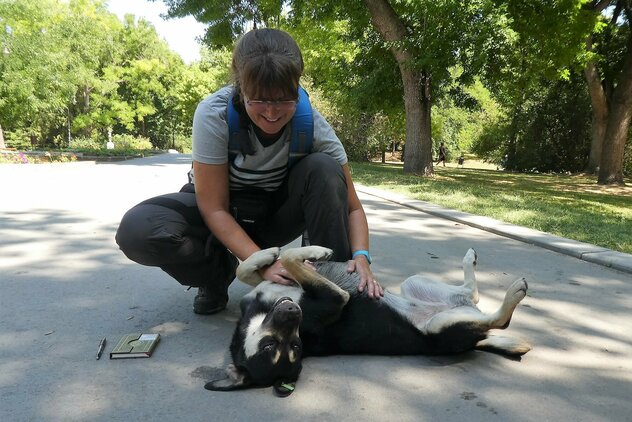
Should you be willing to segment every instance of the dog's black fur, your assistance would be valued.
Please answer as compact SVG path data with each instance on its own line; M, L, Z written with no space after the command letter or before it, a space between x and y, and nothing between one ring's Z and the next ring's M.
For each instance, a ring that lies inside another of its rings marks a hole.
M256 253L238 267L237 274L240 279L257 287L241 300L241 317L234 333L230 349L233 362L226 370L230 378L208 382L204 388L212 390L230 390L249 387L274 385L278 393L287 393L300 374L302 358L308 356L343 354L403 355L420 354L451 354L477 349L518 356L530 350L527 343L508 337L487 336L490 329L508 327L514 308L526 294L527 285L523 278L515 281L509 289L501 308L493 314L483 314L474 306L479 299L474 273L476 254L470 249L463 260L465 279L463 286L453 286L416 276L411 277L402 284L402 295L396 295L386 291L383 298L377 300L357 291L359 276L355 273L348 273L345 263L315 262L312 267L303 261L329 258L331 251L317 246L285 250L280 256L283 266L299 284L295 286L284 286L261 280L257 270L275 261L279 255L278 247Z

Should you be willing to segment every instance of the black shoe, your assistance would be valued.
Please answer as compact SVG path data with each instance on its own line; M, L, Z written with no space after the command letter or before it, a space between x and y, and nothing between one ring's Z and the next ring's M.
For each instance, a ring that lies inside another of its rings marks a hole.
M208 287L198 287L198 293L194 299L193 309L194 313L199 314L206 315L218 313L226 308L227 298L214 295Z

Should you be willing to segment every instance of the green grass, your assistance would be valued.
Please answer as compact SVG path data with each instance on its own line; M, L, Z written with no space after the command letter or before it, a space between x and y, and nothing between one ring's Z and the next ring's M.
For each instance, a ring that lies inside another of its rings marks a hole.
M409 197L465 212L488 217L564 237L601 246L632 255L632 181L627 181L627 187L608 187L597 185L595 177L583 175L555 175L510 173L488 168L477 168L435 167L435 177L427 178L403 173L401 164L351 163L354 181L360 184L397 192Z

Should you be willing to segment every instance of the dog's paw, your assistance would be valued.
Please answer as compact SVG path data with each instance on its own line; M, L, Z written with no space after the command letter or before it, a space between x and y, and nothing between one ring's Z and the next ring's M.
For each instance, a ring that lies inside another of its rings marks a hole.
M238 266L236 270L236 275L238 279L252 286L258 285L263 279L258 272L258 270L275 262L279 255L279 247L273 247L267 249L255 252Z
M525 278L520 278L513 282L509 288L507 292L507 298L510 298L516 303L520 302L526 295L528 288L528 284Z
M283 259L286 259L302 261L308 260L312 261L327 260L332 256L333 252L331 249L326 248L318 246L308 246L304 247L285 250L282 254Z
M324 260L329 260L333 254L333 250L324 247L316 246L308 246L303 249L307 249L306 254L307 255L306 259L315 261Z
M254 253L244 262L248 262L250 266L259 269L272 264L276 261L279 256L280 250L278 247L272 247Z
M470 265L475 266L477 263L477 255L475 250L471 248L466 252L466 253L463 259L463 265Z

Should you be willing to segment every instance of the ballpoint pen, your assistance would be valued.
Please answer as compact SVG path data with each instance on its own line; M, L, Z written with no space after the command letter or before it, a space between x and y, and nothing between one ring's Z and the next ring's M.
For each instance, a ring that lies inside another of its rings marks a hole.
M105 347L106 342L106 338L104 337L100 342L98 348L97 354L96 355L96 359L99 360Z

